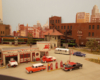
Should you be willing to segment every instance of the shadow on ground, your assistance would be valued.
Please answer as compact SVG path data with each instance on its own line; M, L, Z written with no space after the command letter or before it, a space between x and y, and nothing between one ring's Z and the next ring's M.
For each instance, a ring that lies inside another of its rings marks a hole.
M26 79L22 79L14 77L4 75L0 75L0 80L24 80Z

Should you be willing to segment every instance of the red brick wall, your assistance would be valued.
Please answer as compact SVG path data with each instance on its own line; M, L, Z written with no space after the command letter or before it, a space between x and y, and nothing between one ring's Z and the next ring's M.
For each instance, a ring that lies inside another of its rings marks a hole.
M59 25L59 28L60 32L64 34L65 31L70 29L71 29L71 25L72 27L72 35L69 37L73 37L71 38L76 39L76 43L79 44L79 37L77 35L77 31L80 30L82 31L82 35L81 40L86 40L87 37L98 38L100 38L100 23L58 23L60 24L55 23L56 27L57 25L57 30ZM60 19L61 22L61 18L57 17L59 18L55 17L57 18L53 17L51 18L49 18L49 29L51 25L52 27L50 28L54 28L53 27L50 23L50 20L54 20L55 22L56 18L58 21ZM91 33L91 36L88 36L89 32ZM91 29L89 29L89 25L91 25ZM97 29L97 25L99 25L99 29ZM92 27L94 24L94 29L92 29ZM92 36L92 34L94 31L94 36ZM63 25L63 29L62 27ZM65 29L64 27L65 25ZM68 28L69 25L69 29Z

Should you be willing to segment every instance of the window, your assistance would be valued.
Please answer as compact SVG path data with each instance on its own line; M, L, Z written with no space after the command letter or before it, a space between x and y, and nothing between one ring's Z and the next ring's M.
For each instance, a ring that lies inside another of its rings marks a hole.
M67 26L64 26L64 30L66 27Z
M92 34L89 32L88 35L89 36Z
M50 20L50 23L52 23L52 20Z
M67 35L65 33L64 31L64 35Z
M36 53L36 56L40 55L38 54L40 53Z
M97 25L97 29L99 29L99 25Z
M63 26L61 26L61 29L63 29Z
M50 28L51 30L51 25Z
M27 54L27 57L30 57L30 54Z
M57 19L56 22L57 24Z
M58 22L59 23L60 23L59 19Z
M91 29L91 25L89 25L89 29Z
M58 36L58 39L60 39L60 36Z
M56 37L55 38L56 40Z
M94 29L94 25L92 25L92 29Z
M9 29L7 25L6 28L7 29Z
M92 36L94 36L94 32L92 32Z
M72 29L72 26L70 26L70 29Z
M58 28L59 30L59 25Z
M22 55L21 53L20 58L23 58L23 54Z
M66 28L69 29L69 26Z

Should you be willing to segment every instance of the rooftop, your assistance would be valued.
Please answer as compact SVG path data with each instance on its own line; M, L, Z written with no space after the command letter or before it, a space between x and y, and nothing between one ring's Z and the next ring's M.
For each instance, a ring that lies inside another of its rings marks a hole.
M27 46L23 47L11 47L7 48L9 47L5 48L2 48L2 51L11 50L22 49L26 49L31 47L30 46ZM35 46L32 46L31 48L37 48L36 44Z
M52 35L59 36L64 35L55 29L53 30L54 29L50 29L43 34L44 35Z

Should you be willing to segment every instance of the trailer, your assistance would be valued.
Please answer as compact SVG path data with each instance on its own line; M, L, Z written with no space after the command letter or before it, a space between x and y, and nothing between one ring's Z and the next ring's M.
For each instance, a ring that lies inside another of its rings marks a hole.
M55 51L56 54L70 54L70 50L65 48L56 48Z

